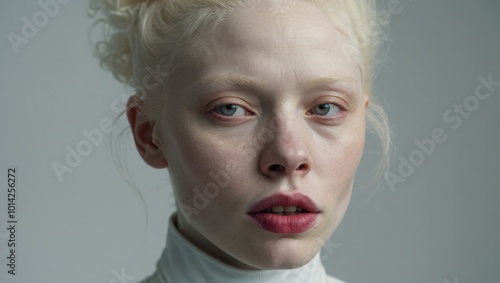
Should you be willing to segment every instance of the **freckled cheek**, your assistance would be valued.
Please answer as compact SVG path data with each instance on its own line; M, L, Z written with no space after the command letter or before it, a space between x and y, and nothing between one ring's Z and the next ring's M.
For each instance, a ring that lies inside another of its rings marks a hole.
M344 188L352 182L360 161L364 147L364 134L362 135L356 135L350 138L344 138L340 137L334 145L330 144L325 147L329 149L320 155L319 156L320 162L318 165L323 175L331 181L337 188L342 187Z
M193 189L196 188L212 199L211 203L216 205L233 197L227 192L238 194L238 184L246 183L244 172L249 172L249 160L245 159L245 155L242 151L238 149L236 141L229 141L221 142L219 137L215 138L208 135L192 135L184 134L177 139L175 149L177 152L176 162L170 164L173 182L180 198L188 205L196 195Z
M327 180L325 190L321 193L325 207L330 208L329 213L329 219L328 223L332 223L331 229L334 229L340 222L347 208L350 198L352 190L352 183L361 158L364 146L364 135L361 136L346 138L338 138L336 143L333 145L330 144L330 150L321 158L321 164L324 169L321 170L322 175L321 179ZM344 136L349 137L349 135Z

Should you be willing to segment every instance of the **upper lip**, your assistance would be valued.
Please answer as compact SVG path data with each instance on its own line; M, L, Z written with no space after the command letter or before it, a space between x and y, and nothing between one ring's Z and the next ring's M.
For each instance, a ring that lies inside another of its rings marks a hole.
M306 195L300 193L290 194L278 193L265 198L258 202L253 206L249 212L250 214L255 213L261 212L269 208L276 206L295 206L303 208L307 212L315 213L320 212L316 204Z

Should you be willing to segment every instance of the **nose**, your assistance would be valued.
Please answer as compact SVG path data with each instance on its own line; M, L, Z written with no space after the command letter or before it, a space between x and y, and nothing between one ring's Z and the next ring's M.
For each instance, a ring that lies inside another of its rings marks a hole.
M273 134L271 140L264 145L260 154L259 164L261 172L267 177L273 179L288 176L304 177L311 169L312 161L307 142L307 133L300 127L299 123L292 120L286 121L276 121L271 128Z

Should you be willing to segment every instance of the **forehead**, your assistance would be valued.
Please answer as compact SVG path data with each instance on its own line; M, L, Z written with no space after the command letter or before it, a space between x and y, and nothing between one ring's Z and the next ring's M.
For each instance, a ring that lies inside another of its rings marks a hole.
M215 29L205 35L202 40L203 50L203 55L197 58L196 77L197 81L210 77L234 75L240 75L258 80L265 85L267 81L275 87L281 87L291 83L313 81L319 78L331 78L335 79L344 78L357 82L361 80L360 64L351 55L354 48L349 39L341 33L321 9L313 4L303 1L287 0L289 1L258 1L252 4L236 8L228 13ZM191 74L196 70L191 68Z
M338 38L339 31L345 27L337 27L327 15L325 11L319 5L300 0L275 1L258 1L238 7L228 13L225 18L219 26L214 35L219 42L224 42L228 44L235 44L240 43L247 44L251 42L255 44L261 42L264 48L270 45L285 48L291 45L303 44L306 47L308 42L313 43L321 42L325 44L330 44L338 45L342 40L344 44L348 42L347 37Z

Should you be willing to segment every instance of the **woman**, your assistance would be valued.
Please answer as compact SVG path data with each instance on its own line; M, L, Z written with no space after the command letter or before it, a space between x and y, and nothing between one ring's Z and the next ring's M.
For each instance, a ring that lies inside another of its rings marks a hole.
M138 151L146 163L155 168L167 168L171 177L177 208L170 220L166 247L154 274L142 282L342 282L327 275L319 259L319 250L341 221L349 203L354 178L364 147L366 117L378 132L387 150L388 133L383 111L374 103L370 89L374 59L380 36L373 1L263 1L181 0L133 1L93 1L94 9L103 11L111 29L98 48L101 63L119 79L134 87L137 93L130 97L126 112Z

